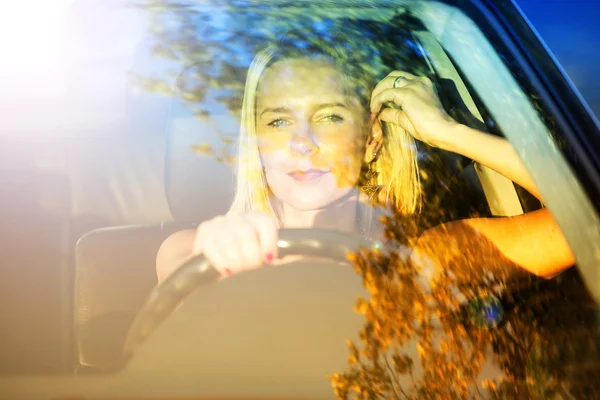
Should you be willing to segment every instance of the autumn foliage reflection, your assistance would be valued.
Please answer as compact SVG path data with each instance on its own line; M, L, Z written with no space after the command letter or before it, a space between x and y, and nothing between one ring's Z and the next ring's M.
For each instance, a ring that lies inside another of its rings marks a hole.
M420 236L424 229L446 222L468 217L489 216L489 208L480 188L469 186L468 180L459 178L471 161L418 144L423 209L418 217L394 212L384 220L387 245L383 249L363 251L353 257L354 265L370 294L369 299L358 299L355 310L365 317L359 343L349 343L348 368L330 376L337 398L378 399L473 399L487 396L498 399L600 398L599 386L594 379L599 376L600 342L597 307L574 268L553 280L543 280L527 274L500 253L487 239L460 222L447 223L436 235ZM136 83L147 91L167 94L184 103L201 120L224 110L238 117L248 65L257 51L283 33L292 30L304 33L299 42L337 45L343 43L354 51L354 46L370 39L381 57L383 65L362 65L365 71L381 78L391 70L402 68L418 75L429 75L429 66L415 42L413 33L426 31L412 15L400 13L385 23L360 19L353 9L343 11L343 17L332 15L342 9L323 7L320 2L309 2L304 8L254 7L252 1L218 2L195 2L168 0L139 0L140 5L148 12L155 56L173 66L166 76L176 76L175 82L151 76L136 76ZM436 85L442 101L453 118L470 126L480 124L452 93L456 92L450 82L439 80ZM198 144L196 152L229 164L235 157L206 144ZM366 170L359 185L368 195L376 195L377 189ZM354 184L344 181L348 166L339 159L339 186ZM491 364L498 366L493 373L482 373ZM276 149L282 145L273 140L269 145ZM224 144L232 144L226 136L222 136ZM407 349L417 349L411 355Z
M369 299L358 298L355 310L364 316L364 324L360 333L360 343L349 342L348 370L329 376L339 399L473 399L485 397L495 399L539 399L558 398L597 399L600 395L597 379L600 371L600 341L597 308L574 269L553 280L538 279L524 272L506 258L484 237L461 222L448 223L443 230L415 241L408 240L410 227L417 229L415 220L396 215L384 220L389 246L385 249L365 250L353 256L354 265L370 295ZM414 253L395 250L400 243L413 249ZM417 352L410 353L411 345Z

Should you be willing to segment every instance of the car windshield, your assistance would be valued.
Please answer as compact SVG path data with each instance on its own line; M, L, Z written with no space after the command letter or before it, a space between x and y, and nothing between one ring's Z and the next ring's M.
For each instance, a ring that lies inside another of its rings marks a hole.
M513 6L489 8L477 1L382 0L378 1L196 1L191 0L73 1L64 4L60 22L47 27L48 37L31 39L32 54L17 47L6 76L10 95L0 127L3 234L2 246L4 292L0 373L6 376L58 375L117 379L115 384L86 384L93 395L177 393L228 396L289 396L353 398L597 398L600 353L597 268L599 218L586 179L578 171L586 156L570 143L565 121L584 108L570 87L559 102L555 95L564 79ZM181 378L178 388L153 378L160 375ZM206 382L193 384L186 374L206 376ZM74 394L67 384L53 395Z

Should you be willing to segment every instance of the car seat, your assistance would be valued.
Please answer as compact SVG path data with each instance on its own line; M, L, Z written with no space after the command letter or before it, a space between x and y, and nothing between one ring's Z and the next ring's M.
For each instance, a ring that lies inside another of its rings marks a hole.
M133 319L156 283L155 268L155 258L161 243L170 235L179 230L193 227L199 222L225 211L233 198L232 172L230 168L210 158L202 158L192 153L191 146L202 133L201 127L193 128L193 124L186 125L184 121L174 118L167 142L166 182L167 194L174 220L163 224L108 228L99 229L85 235L79 240L76 250L76 337L80 366L84 369L92 367L104 371L110 371L118 367L124 338ZM456 182L438 182L438 186L429 190L439 193L445 193L460 183L477 181L471 164L453 163L452 170ZM475 194L472 199L483 196L481 189L476 187L470 192Z
M161 243L174 232L194 227L199 222L226 211L232 200L233 190L233 177L231 168L210 157L201 157L194 152L193 147L201 143L219 141L219 137L214 134L214 127L195 118L185 107L173 100L165 138L165 181L166 193L173 220L156 224L114 227L97 229L81 237L76 246L75 327L79 366L78 371L110 371L117 367L120 360L122 343L132 320L157 282L155 271L155 259Z
M160 224L99 229L85 235L79 240L76 250L76 290L75 325L80 371L87 370L112 371L120 365L122 345L130 324L156 283L155 258L161 243L173 232L187 228L226 211L233 197L234 182L232 168L212 158L200 156L193 151L193 146L205 143L218 152L234 150L228 145L237 134L237 121L230 115L212 115L208 121L195 118L192 112L174 99L167 126L165 160L165 190L173 220ZM490 212L472 161L424 146L419 147L421 170L432 173L432 168L445 172L424 184L425 203L431 209L456 207L452 197L444 194L460 191L464 200L457 211L425 222L429 225L442 222L444 218L463 218L477 210L478 215Z

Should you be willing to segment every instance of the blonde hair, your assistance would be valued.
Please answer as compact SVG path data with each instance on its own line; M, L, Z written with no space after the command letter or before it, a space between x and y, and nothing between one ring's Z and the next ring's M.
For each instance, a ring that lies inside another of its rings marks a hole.
M307 57L301 54L287 55L275 46L270 46L257 54L249 68L243 97L237 166L237 177L236 192L230 211L240 212L257 211L281 217L274 209L270 199L272 195L267 182L260 155L257 138L256 115L256 98L259 82L264 73L273 62L284 59ZM416 146L412 136L396 125L383 123L383 142L376 159L361 172L359 188L369 188L372 194L370 198L378 205L394 206L402 215L411 215L420 209L420 184ZM367 108L374 83L366 92L369 99L362 103ZM317 55L324 55L320 51ZM361 80L360 76L354 80Z

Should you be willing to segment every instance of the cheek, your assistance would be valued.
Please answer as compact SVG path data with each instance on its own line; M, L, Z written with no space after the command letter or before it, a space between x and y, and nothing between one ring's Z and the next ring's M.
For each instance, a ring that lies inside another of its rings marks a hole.
M322 141L321 152L330 167L339 187L344 187L353 186L356 182L359 176L364 154L365 143L362 131L359 127L353 127L342 132L337 132L337 135L331 135Z
M270 146L266 149L260 149L261 159L262 164L267 184L277 197L286 192L289 184L287 175L287 170L289 167L290 156L288 151L280 149L276 150Z
M267 173L271 173L283 169L285 162L289 157L286 152L274 150L273 148L260 148L260 155L263 168Z
M266 158L271 157L275 154L286 152L289 148L291 137L291 135L284 131L281 131L276 134L258 134L258 144L259 150L262 156Z
M311 159L312 165L317 168L330 169L340 187L347 187L355 184L361 169L365 146L365 136L361 126L357 124L346 124L338 125L333 124L313 127L313 137L319 150ZM258 142L263 167L271 184L276 184L275 180L285 169L290 167L290 160L292 156L289 149L293 134L282 129L275 134L265 134L259 135Z
M348 124L346 125L329 125L318 127L314 129L316 138L317 138L322 151L333 153L337 153L341 152L344 154L357 153L364 144L363 137L360 126L352 124Z

